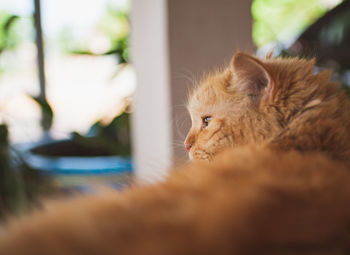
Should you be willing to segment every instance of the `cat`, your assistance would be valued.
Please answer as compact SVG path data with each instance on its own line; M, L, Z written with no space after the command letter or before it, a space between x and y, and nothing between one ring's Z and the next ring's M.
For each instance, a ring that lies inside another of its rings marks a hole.
M344 92L339 89L338 83L331 82L331 72L323 71L314 75L314 60L306 60L294 58L286 59L281 58L261 60L243 53L239 52L232 59L230 67L222 71L212 73L201 82L199 87L193 90L189 100L188 107L192 121L192 127L184 143L194 159L208 160L223 148L241 146L247 144L259 145L279 150L320 151L335 159L350 162L350 104Z
M330 72L313 73L314 62L295 58L260 59L238 51L228 67L210 74L192 91L188 105L192 126L184 143L194 162L173 171L166 181L157 184L130 188L122 192L110 192L65 200L46 202L44 210L32 212L30 216L10 220L0 234L0 255L12 255L125 254L135 255L224 254L348 254L350 250L349 230L350 218L349 124L349 102L336 83L330 81Z

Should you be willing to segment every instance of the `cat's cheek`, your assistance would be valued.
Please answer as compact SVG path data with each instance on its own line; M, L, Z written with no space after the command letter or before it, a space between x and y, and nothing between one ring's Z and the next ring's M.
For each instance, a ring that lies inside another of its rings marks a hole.
M207 149L203 149L197 146L191 150L190 154L189 154L192 161L211 161L212 159L212 155L205 150Z
M198 148L194 147L192 147L188 154L189 159L190 161L194 161L198 159L197 156L199 155L198 150Z

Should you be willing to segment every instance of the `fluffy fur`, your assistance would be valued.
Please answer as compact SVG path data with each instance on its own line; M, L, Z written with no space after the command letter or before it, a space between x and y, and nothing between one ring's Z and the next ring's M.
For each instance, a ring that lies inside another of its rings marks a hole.
M202 254L348 254L350 250L349 234L350 214L349 127L349 103L336 84L331 82L329 72L313 75L313 62L296 59L276 59L260 60L247 54L237 53L228 68L210 75L192 92L189 102L189 109L193 124L185 143L192 157L198 161L176 171L164 182L152 186L132 188L123 192L82 197L66 201L46 203L45 210L35 212L30 216L11 221L0 235L0 255L13 255L128 254L133 255L150 254L155 255ZM214 156L225 149L221 155Z
M137 255L148 254L156 255L231 254L349 254L350 192L350 172L320 155L311 155L303 156L297 153L278 154L260 150L248 149L241 149L222 156L214 165L197 163L175 173L164 183L155 186L131 189L121 194L107 194L103 196L89 197L49 205L44 212L36 212L30 217L13 223L10 229L0 237L0 254L26 255L121 254Z
M243 53L237 53L233 58L230 66L223 71L214 72L204 79L196 89L191 94L188 106L192 121L192 126L185 143L191 145L190 155L196 159L209 159L224 148L229 146L234 147L249 144L259 145L280 150L321 151L334 158L350 163L350 104L343 91L339 89L338 83L331 82L331 74L328 70L314 75L314 61L294 58L290 59L281 58L261 60ZM206 116L213 117L207 128L203 128L202 118Z

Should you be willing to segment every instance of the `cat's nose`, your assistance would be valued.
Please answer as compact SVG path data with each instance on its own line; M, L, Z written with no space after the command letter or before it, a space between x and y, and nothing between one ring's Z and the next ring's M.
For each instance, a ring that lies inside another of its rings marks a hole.
M185 143L185 147L187 151L190 151L191 147L192 147L192 143L186 142Z
M191 133L189 133L186 138L184 142L185 147L187 151L191 151L190 150L192 147L194 143L195 139L193 134Z

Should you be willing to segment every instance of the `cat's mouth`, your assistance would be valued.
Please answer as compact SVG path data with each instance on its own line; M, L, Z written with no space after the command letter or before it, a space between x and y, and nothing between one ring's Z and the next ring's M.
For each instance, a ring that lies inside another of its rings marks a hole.
M189 153L189 157L191 161L205 161L209 162L212 161L213 157L213 154L206 151L207 150L196 148L192 148L190 152Z

